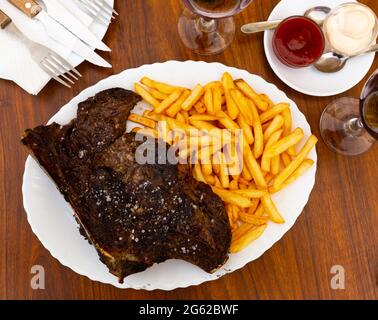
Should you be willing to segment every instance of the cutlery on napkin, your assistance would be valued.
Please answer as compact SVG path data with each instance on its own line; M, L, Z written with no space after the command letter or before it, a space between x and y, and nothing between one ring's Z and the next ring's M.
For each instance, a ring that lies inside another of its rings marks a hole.
M44 0L43 3L46 6L48 15L58 22L77 37L90 46L97 49L104 51L112 51L109 47L95 36L80 20L68 10L57 0Z
M33 41L28 38L19 30L15 24L13 24L11 18L8 16L0 9L0 29L8 31L24 45L28 50L30 55L36 64L38 64L40 68L57 81L66 87L71 88L70 84L74 84L74 80L78 80L82 75L66 60L58 54L47 47Z
M93 49L84 43L69 31L63 26L52 18L36 1L32 0L8 0L26 15L31 18L39 20L43 25L48 35L53 39L59 42L83 58L92 63L99 66L106 67L112 67L109 63L96 53L93 50Z
M2 32L0 29L0 50L1 54L0 63L0 78L10 80L14 82L30 94L38 94L49 81L51 78L44 72L39 67L32 59L26 47L16 38L8 32ZM0 0L0 7L5 13L11 17L13 21L23 34L30 39L47 47L56 52L61 56L69 61L73 65L77 65L81 60L81 58L63 45L48 36L42 24L37 20L28 18L19 10L6 0ZM97 23L93 24L93 20L75 5L75 0L58 0L62 6L63 6L69 11L99 38L101 38L105 30L103 26ZM114 2L107 0L111 4Z

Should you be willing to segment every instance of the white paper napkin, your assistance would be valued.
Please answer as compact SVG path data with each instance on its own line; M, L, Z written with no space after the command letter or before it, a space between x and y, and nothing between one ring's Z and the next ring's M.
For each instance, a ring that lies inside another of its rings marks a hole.
M25 46L21 41L5 28L4 30L0 30L0 78L11 80L31 94L37 95L49 81L51 78L34 62ZM6 0L0 0L0 9L10 16L13 22L22 33L32 40L46 46L59 54L73 65L77 65L82 59L48 36L43 26L38 20L29 18ZM90 17L81 10L76 9L75 0L58 0L64 6L87 26L91 25L93 21ZM113 4L113 0L108 2Z

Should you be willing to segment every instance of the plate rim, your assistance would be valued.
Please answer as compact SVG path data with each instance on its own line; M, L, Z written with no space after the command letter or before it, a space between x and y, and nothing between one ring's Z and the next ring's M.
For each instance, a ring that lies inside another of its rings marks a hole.
M23 198L23 204L27 217L28 222L34 234L45 248L49 251L51 255L63 265L78 274L86 277L91 280L105 284L109 284L121 289L129 289L144 290L148 291L159 290L169 291L180 288L184 288L201 284L210 281L216 280L225 275L241 269L250 263L258 259L280 240L292 228L303 211L308 202L316 181L317 162L318 158L315 146L314 151L314 164L313 169L314 173L311 177L311 186L309 186L309 192L304 204L300 212L290 225L286 221L287 230L281 234L275 236L271 243L261 252L257 255L246 261L239 263L231 270L219 269L220 272L215 276L212 274L208 275L213 277L196 281L191 283L177 282L173 284L168 283L163 287L155 287L143 285L142 286L128 285L126 281L123 285L116 282L107 282L100 279L94 278L90 275L81 273L73 269L65 259L61 258L57 258L55 254L49 249L47 244L41 238L36 231L35 227L30 220L29 208L27 203L27 199L25 195L27 184L26 186L25 180L28 170L34 159L29 155L25 163L25 168L23 176L22 190ZM96 88L101 86L104 82L108 81L112 78L118 77L124 73L133 70L172 63L187 64L215 65L223 69L236 70L236 72L246 73L251 77L257 77L267 85L271 86L273 90L286 97L287 100L298 109L300 116L304 118L306 124L312 133L311 127L308 122L306 117L300 110L295 102L289 98L285 92L281 90L274 84L267 81L259 75L253 74L246 70L233 67L220 63L188 60L184 61L170 60L163 62L158 62L150 64L145 64L135 68L126 69L117 74L108 77L101 80L95 84L81 91L66 104L59 109L51 118L48 122L49 125L54 119L63 109L68 108L73 104L78 104L75 102L83 100L83 96L88 96L88 92Z

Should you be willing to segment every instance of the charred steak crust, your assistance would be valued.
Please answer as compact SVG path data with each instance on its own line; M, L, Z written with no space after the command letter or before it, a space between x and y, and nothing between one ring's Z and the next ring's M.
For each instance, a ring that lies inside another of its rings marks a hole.
M113 88L99 93L95 96L79 104L76 119L67 125L61 126L55 123L26 131L22 141L31 151L40 164L52 178L65 198L72 206L82 234L96 247L101 260L121 282L128 275L142 271L156 263L162 262L168 259L183 259L196 265L208 272L213 272L227 260L231 237L229 222L222 202L212 191L210 187L193 179L189 165L153 164L138 164L135 160L136 149L143 142L135 140L135 135L125 133L126 121L131 110L142 98L133 92L119 88ZM155 141L156 145L163 142Z

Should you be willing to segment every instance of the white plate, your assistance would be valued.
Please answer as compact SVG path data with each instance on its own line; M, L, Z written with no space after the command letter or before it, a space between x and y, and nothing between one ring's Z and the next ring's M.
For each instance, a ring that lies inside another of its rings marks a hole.
M302 93L313 96L333 96L345 92L360 82L368 72L373 63L375 55L374 53L368 54L364 56L354 58L348 61L344 69L336 73L330 74L322 73L311 66L306 68L296 69L288 67L279 61L275 55L272 46L272 38L275 31L265 31L264 44L266 56L271 67L278 77L285 83L292 88ZM353 1L337 0L305 0L301 1L295 0L281 0L271 13L269 20L282 19L292 15L301 15L309 8L320 5L327 6L332 8L342 3Z
M170 260L154 266L143 272L126 277L124 285L119 284L114 276L109 273L105 265L100 262L96 251L79 233L77 224L74 219L72 210L63 198L53 183L35 161L30 156L26 162L23 184L23 193L24 205L28 219L33 231L44 245L61 263L74 271L91 279L116 286L120 288L130 288L151 290L155 289L170 290L181 287L200 284L204 282L217 279L225 274L236 270L259 257L284 235L293 225L305 206L315 181L316 165L297 181L281 192L274 196L274 200L286 220L286 224L278 225L270 223L263 236L238 254L231 254L227 263L214 274L208 274L192 264L178 260ZM218 63L168 61L151 65L145 65L135 69L129 69L117 75L112 76L85 90L60 110L49 122L55 121L60 124L66 124L76 116L77 104L100 91L110 88L117 87L132 89L133 84L145 76L181 86L194 87L198 82L204 83L219 79L226 70L235 78L243 78L255 88L257 92L268 93L274 102L290 102L293 115L293 125L302 127L307 138L312 133L304 115L299 110L294 102L275 86L267 82L258 76L252 75L246 71L228 67ZM317 158L316 151L312 150L309 157L316 162Z

